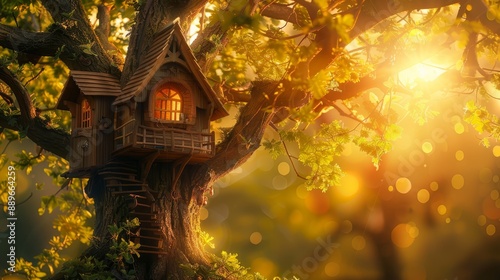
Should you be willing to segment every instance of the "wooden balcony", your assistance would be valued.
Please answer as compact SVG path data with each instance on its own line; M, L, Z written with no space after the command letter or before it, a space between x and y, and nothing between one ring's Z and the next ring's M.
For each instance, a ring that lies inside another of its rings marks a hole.
M115 129L115 150L114 155L120 156L143 157L155 151L161 151L159 159L170 160L174 160L188 155L192 155L192 161L201 162L210 158L215 154L215 140L214 133L205 133L173 128L153 128L136 124L136 120L132 120Z

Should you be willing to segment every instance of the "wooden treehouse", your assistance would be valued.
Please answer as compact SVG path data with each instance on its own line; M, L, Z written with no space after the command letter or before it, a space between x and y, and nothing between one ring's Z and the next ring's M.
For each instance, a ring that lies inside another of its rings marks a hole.
M139 252L158 254L162 252L161 226L157 220L158 214L155 204L158 194L147 185L147 177L153 162L172 162L177 175L173 179L172 186L176 185L182 170L187 164L193 164L205 161L215 154L215 144L214 133L210 131L210 121L229 115L202 73L189 46L184 37L178 22L173 23L157 33L147 53L138 60L140 65L125 86L121 87L118 79L108 74L80 71L71 71L57 105L57 109L70 110L72 117L72 127L70 157L70 170L64 176L71 177L89 177L93 180L100 180L98 184L94 182L87 184L93 187L103 185L104 192L128 203L130 218L138 217L141 225L134 235L134 241L142 243ZM103 190L86 190L90 197Z
M227 112L202 73L189 46L185 40L178 24L174 24L158 32L147 54L141 60L141 64L122 91L121 95L117 97L113 103L116 107L115 124L114 151L113 155L123 155L140 158L159 151L158 159L168 161L190 156L189 162L201 162L211 157L215 152L215 145L214 134L210 130L210 121L226 116Z

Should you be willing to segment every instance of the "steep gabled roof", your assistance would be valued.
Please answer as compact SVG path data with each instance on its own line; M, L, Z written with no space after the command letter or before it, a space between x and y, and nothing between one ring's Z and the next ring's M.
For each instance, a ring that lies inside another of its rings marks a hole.
M128 101L140 94L147 85L158 70L165 62L164 60L167 55L170 46L175 38L180 47L181 54L184 58L187 66L202 88L203 92L206 93L207 97L214 106L214 110L212 116L212 120L218 119L228 115L228 113L203 74L198 64L192 51L182 33L178 20L175 20L174 22L157 33L153 42L146 55L141 59L139 68L135 72L123 89L121 95L114 101L113 105L117 105Z
M68 108L64 105L64 101L71 101L76 103L80 92L87 96L110 96L115 97L120 95L121 91L119 81L112 75L104 73L84 71L74 71L76 70L70 72L69 77L64 86L56 107L58 109L67 110Z

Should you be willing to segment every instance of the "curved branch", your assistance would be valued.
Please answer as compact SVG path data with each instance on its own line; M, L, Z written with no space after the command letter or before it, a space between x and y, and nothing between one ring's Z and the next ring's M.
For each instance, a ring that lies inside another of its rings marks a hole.
M4 81L10 88L17 100L21 114L21 118L20 118L22 126L27 126L32 124L32 121L35 116L35 109L32 102L29 94L26 89L23 85L12 72L1 65L0 70L0 80Z

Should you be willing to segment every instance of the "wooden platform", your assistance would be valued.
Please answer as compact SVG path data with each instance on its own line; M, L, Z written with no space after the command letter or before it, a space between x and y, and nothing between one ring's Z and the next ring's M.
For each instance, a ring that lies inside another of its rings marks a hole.
M190 163L201 163L206 161L211 158L212 158L212 154L200 153L180 152L170 151L166 151L161 147L155 148L144 145L136 145L134 146L130 145L119 149L112 153L112 157L121 156L125 156L138 159L143 158L159 150L160 153L156 160L157 161L170 162L185 157L191 153Z

